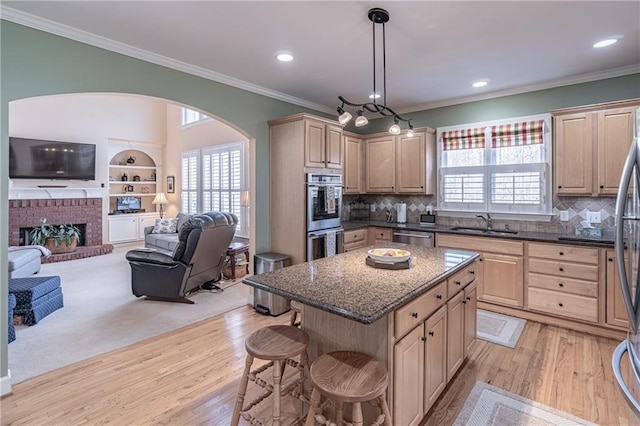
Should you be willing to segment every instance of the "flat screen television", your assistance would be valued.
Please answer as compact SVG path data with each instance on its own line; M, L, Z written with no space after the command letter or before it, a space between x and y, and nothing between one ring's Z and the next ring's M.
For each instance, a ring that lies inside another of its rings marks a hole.
M126 196L121 197L116 197L116 210L122 212L141 210L141 197Z
M9 137L9 177L13 179L58 179L81 180L95 180L95 167L96 145L92 144L65 142Z

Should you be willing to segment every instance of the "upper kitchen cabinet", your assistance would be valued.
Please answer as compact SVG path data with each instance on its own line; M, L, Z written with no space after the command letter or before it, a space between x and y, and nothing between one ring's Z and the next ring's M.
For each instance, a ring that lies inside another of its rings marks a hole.
M396 193L405 193L434 194L435 186L435 138L433 129L427 129L426 131L416 132L413 137L402 135L396 137Z
M415 136L409 137L405 134L397 136L387 135L379 135L365 140L365 171L366 193L373 193L435 194L435 132L432 128L419 131L415 131Z
M358 194L363 192L364 185L363 181L364 173L363 145L364 143L362 137L345 133L344 138L344 166L343 173L344 187L343 194Z
M337 124L332 124L322 121L307 118L304 119L305 123L305 166L319 168L342 169L343 165L343 150L342 146L343 132L342 128Z
M627 101L552 111L554 119L554 169L555 191L556 195L580 195L599 196L616 195L619 183L621 170L633 137L633 124L634 112L640 104L640 100Z

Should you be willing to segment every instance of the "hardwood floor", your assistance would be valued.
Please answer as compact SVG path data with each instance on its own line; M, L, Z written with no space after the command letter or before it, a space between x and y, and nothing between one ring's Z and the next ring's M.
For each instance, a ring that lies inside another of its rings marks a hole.
M267 325L289 323L289 315L274 318L261 316L247 306L210 319L46 374L13 386L13 395L5 396L0 402L2 425L69 425L90 424L140 425L155 424L188 425L229 425L245 357L244 338L253 331ZM602 425L623 425L640 423L631 413L615 385L610 363L616 341L528 321L516 350L481 341L476 342L468 359L423 423L427 425L445 425L453 422L475 382L479 380Z

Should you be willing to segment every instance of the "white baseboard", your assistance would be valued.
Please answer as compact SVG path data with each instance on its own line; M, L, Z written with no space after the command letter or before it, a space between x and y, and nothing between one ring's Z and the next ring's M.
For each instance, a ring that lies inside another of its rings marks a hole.
M0 396L8 395L12 392L11 381L11 374L9 369L8 372L7 376L0 377Z

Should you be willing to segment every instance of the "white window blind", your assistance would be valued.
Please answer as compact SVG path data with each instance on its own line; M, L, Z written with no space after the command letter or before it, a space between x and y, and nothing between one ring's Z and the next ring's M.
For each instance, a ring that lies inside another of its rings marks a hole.
M210 118L210 117L198 111L193 110L188 108L182 107L182 126L187 126Z
M199 172L199 151L190 151L182 153L182 175L181 186L182 190L181 195L182 207L181 211L190 214L194 214L198 212Z
M549 172L551 168L551 149L550 116L546 115L523 117L498 121L450 127L438 129L439 195L438 206L440 210L481 213L540 214L551 214L551 185Z

